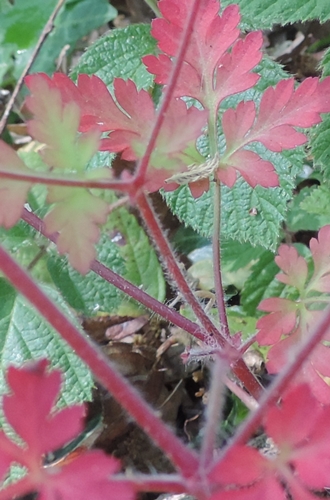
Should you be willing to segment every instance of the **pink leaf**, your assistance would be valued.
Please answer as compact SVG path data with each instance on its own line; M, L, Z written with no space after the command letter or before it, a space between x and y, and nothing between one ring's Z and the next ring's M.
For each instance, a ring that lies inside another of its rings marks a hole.
M95 500L104 500L105 498L111 500L133 500L135 496L133 491L129 484L122 481L111 481L111 475L119 470L120 464L115 458L107 456L101 451L95 450L86 453L80 456L67 465L61 468L55 466L44 470L42 481L39 488L40 496L40 500L52 500L56 499L67 500L85 500L88 498Z
M278 256L275 257L275 262L284 272L277 275L276 278L283 283L296 287L299 291L303 290L306 283L308 272L307 264L304 258L299 255L295 247L287 245L280 245L278 252Z
M291 333L294 329L296 325L298 308L296 303L290 300L281 298L271 298L267 299L264 299L257 308L271 313L259 319L256 326L259 330L257 335L257 339L260 345L270 345L274 344L280 340L282 335Z
M273 438L279 450L277 462L280 469L283 465L289 466L285 477L290 488L290 474L292 476L293 490L295 487L295 479L299 479L301 483L310 488L324 489L329 481L328 469L330 462L330 451L329 447L330 433L329 425L330 409L324 407L315 399L309 386L305 384L300 384L285 394L280 407L270 407L264 419L264 424L268 435ZM303 414L305 419L300 419Z
M187 96L194 97L215 114L220 102L227 96L246 90L255 84L259 76L250 72L259 62L262 55L260 50L262 43L261 33L252 33L243 40L237 40L239 35L238 25L240 18L238 7L234 5L228 6L219 16L219 3L215 0L204 0L201 4L177 82L174 95L178 97ZM191 5L188 0L181 1L179 4L170 0L163 0L158 4L163 17L152 21L152 34L158 41L158 46L162 53L157 57L152 55L143 57L143 61L150 72L156 75L156 83L167 84L172 65L171 57L177 54L185 23Z
M48 361L43 360L29 364L21 369L10 367L8 371L8 383L12 393L3 397L3 406L5 415L9 423L25 442L23 446L18 446L11 441L0 431L0 475L4 474L9 465L13 462L23 465L27 468L28 472L24 479L17 483L17 490L22 494L37 491L41 500L53 500L58 497L64 500L92 498L96 500L100 500L106 497L110 500L133 500L135 494L129 484L124 481L112 481L110 476L119 470L120 464L116 459L106 456L102 451L95 451L87 452L62 467L55 465L44 467L43 462L45 454L56 449L75 437L82 429L83 406L77 406L54 412L53 407L56 401L60 387L60 373L56 371L48 372ZM11 491L15 491L15 484L10 486Z
M6 228L9 228L16 224L20 218L29 191L31 187L31 183L18 181L4 178L0 176L0 224ZM18 174L29 173L29 170L13 149L4 142L0 140L0 170L15 172L15 170Z
M258 114L252 101L238 103L236 110L230 109L226 110L223 116L223 129L226 140L226 149L219 166L218 177L230 187L236 180L231 172L230 179L223 171L234 168L239 171L253 188L257 183L265 187L273 187L278 184L277 175L269 162L260 159L256 154L243 149L246 145L257 141L262 143L267 148L275 152L280 152L285 149L292 149L305 143L307 139L303 133L296 131L294 127L311 127L321 121L321 113L328 112L330 95L330 76L321 82L316 78L308 78L294 91L294 79L280 81L275 87L270 87L264 92L261 101ZM259 182L260 172L262 176ZM322 96L324 91L324 101Z
M322 292L330 293L330 224L321 228L318 234L318 238L312 238L310 242L310 247L314 263L314 272L310 282L309 288L315 290Z

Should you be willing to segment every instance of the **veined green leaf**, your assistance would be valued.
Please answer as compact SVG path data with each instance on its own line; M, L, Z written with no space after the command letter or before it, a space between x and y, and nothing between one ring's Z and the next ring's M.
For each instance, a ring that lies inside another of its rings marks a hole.
M93 384L92 376L87 368L72 350L50 326L47 322L36 313L35 309L2 278L0 278L0 350L1 354L0 391L3 395L5 391L4 371L9 364L22 365L25 361L38 359L46 357L50 359L53 366L61 369L64 373L64 384L62 390L60 405L68 405L91 399L91 391ZM71 320L75 321L71 313L61 297L55 290L48 287L43 287L44 291L50 296Z
M122 29L116 29L103 36L84 53L79 62L72 72L71 76L76 79L79 73L94 74L101 78L107 86L111 86L114 78L119 77L125 79L132 79L140 90L142 88L147 89L153 84L153 75L147 72L146 68L141 61L141 57L148 54L154 53L156 48L156 40L150 36L150 25L132 25Z

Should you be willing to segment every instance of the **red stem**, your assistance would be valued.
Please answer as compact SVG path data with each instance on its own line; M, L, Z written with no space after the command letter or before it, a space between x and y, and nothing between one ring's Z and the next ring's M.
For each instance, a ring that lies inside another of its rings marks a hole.
M275 403L297 374L306 360L313 350L329 330L330 320L330 308L328 308L323 317L314 330L296 349L292 349L290 353L290 359L292 360L279 375L268 391L260 398L259 406L242 425L229 445L223 452L220 459L216 462L221 462L225 457L230 449L237 445L244 444L250 437L260 424L268 408Z
M91 264L91 270L116 287L134 299L138 301L143 305L168 321L183 329L200 340L205 341L207 336L202 332L200 327L195 323L184 317L174 310L168 307L149 295L108 268L95 259ZM50 235L46 233L43 221L34 214L25 209L24 210L21 218L35 229L56 244L57 238L57 234Z
M187 478L195 475L198 465L198 457L194 452L186 447L160 419L154 411L139 394L116 370L98 347L94 344L75 327L55 304L45 294L27 273L14 260L0 245L0 268L2 272L17 290L26 297L42 316L53 326L76 353L87 365L98 380L117 400L141 427L168 456L179 469L183 476Z
M209 345L212 337L218 346L225 347L228 351L228 356L232 355L237 359L238 350L232 346L228 340L224 338L205 312L196 298L188 284L177 262L174 254L160 226L156 215L148 199L142 191L136 198L135 202L148 229L152 238L156 244L172 278L187 302L189 304L206 333L209 337ZM243 360L239 359L230 366L235 374L254 398L258 400L264 389L259 382L249 370Z
M225 341L216 327L207 315L199 302L193 293L184 276L177 262L174 254L160 226L156 215L147 197L144 193L140 193L135 200L138 208L150 234L158 248L161 256L164 260L168 271L171 277L186 301L191 308L210 339L213 337L220 346L224 345Z
M164 96L159 110L157 116L146 150L142 159L138 166L135 179L135 183L138 187L142 179L144 179L152 153L155 148L157 139L165 117L165 115L173 95L177 81L188 45L190 37L193 32L193 26L198 13L199 7L201 3L201 0L194 0L190 10L190 14L186 22L182 37L180 42L180 46L176 57L176 61L174 64Z
M22 182L32 183L36 184L37 183L47 185L65 186L74 187L79 187L91 189L108 189L125 192L130 192L133 185L133 179L124 181L103 179L99 180L87 179L79 179L73 176L62 177L41 173L38 174L31 170L31 173L0 170L0 178L4 178L11 179Z

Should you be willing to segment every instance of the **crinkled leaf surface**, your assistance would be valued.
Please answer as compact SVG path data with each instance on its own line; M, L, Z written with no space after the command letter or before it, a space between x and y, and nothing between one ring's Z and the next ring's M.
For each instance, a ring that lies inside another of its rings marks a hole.
M55 284L65 300L77 312L90 316L94 314L98 311L113 313L117 311L122 299L120 292L114 287L92 271L83 276L70 266L65 258L60 257L52 251L46 265ZM122 275L125 268L124 262L120 256L118 247L113 243L108 235L103 235L96 247L97 253L97 257L101 262L112 270Z
M284 0L222 0L222 5L234 4L239 4L243 18L244 23L251 29L264 29L271 28L274 24L278 24L282 25L299 21L305 21L315 19L320 19L322 23L330 18L330 12L328 0L294 0L290 1Z
M65 382L62 390L61 403L67 405L77 402L81 402L90 399L93 382L91 375L88 369L54 330L49 326L47 322L37 315L35 310L19 295L15 291L4 279L0 279L0 338L1 366L3 370L10 364L21 366L25 361L39 359L46 356L50 359L53 366L62 369L65 375ZM43 288L73 321L72 315L59 294L54 290L48 287ZM0 382L0 392L5 393L5 383L3 373L1 371Z
M143 88L148 89L153 84L153 76L146 69L144 65L141 61L141 57L145 55L154 53L156 49L156 40L150 34L150 26L146 25L131 25L124 29L116 29L112 30L107 34L100 38L97 42L87 49L72 72L71 76L76 79L79 73L84 73L99 76L104 82L108 86L112 85L114 77L120 77L125 79L129 78L133 80L139 89Z

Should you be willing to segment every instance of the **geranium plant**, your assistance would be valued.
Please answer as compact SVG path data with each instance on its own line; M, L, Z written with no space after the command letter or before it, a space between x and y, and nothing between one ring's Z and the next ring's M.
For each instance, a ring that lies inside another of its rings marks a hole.
M92 69L84 73L84 57L73 75L35 73L26 77L29 134L41 145L36 154L18 153L6 142L0 141L0 222L2 226L0 253L1 289L5 304L2 323L9 332L8 319L17 305L26 311L31 304L60 337L48 330L48 338L37 331L26 343L28 356L13 344L11 359L33 358L27 366L7 369L8 394L3 397L3 414L19 439L13 442L2 430L0 437L0 465L3 480L13 464L25 467L24 477L0 489L0 499L38 491L41 499L65 498L136 498L139 491L189 493L200 500L271 499L310 499L329 486L330 440L328 428L330 397L329 380L329 313L330 226L325 223L306 249L281 242L281 224L305 160L308 129L322 122L323 114L330 112L330 77L308 77L298 86L277 64L262 56L263 37L261 31L240 32L240 8L236 5L221 6L218 0L159 0L150 33L142 26L140 58L137 63L142 79L133 72L126 78L113 75L103 81ZM74 313L119 312L122 296L116 290L189 334L192 339L182 356L186 363L197 360L208 365L212 374L199 453L183 442L81 329ZM85 407L78 404L57 411L53 408L60 389L60 373L41 357L53 343L66 360L65 373L80 372L81 395L74 398L72 388L62 392L62 404L81 403L89 398L93 375L169 458L177 472L172 474L124 474L119 461L98 450L84 450L64 463L47 464L47 456L82 432ZM212 250L215 304L210 314L180 264L152 204L150 194L160 190L173 213L202 234L212 237ZM243 269L243 249L254 263L242 291L239 314L226 303L221 262L225 258L228 241L242 249L239 265L231 255L226 262ZM226 446L217 445L224 385L252 410ZM14 241L43 239L42 255L46 254L48 284L31 265L16 261ZM253 342L271 347L264 352L268 373L278 376L267 390L246 365L243 357ZM159 261L166 271L171 286L182 298L184 315L164 303L164 282ZM271 446L266 450L253 445L251 438L262 426ZM124 204L136 210L158 252L159 262L142 228ZM257 273L273 284L268 290L256 279L258 293L253 303L251 288ZM110 166L115 156L134 164L134 169ZM114 230L125 235L121 252L112 240ZM141 251L134 248L141 239L149 262L141 264ZM328 118L314 133L313 148L317 148L318 130L325 134ZM254 318L247 338L239 324ZM123 34L120 29L112 38L114 47ZM274 271L266 273L266 260ZM26 328L27 317L17 328Z

